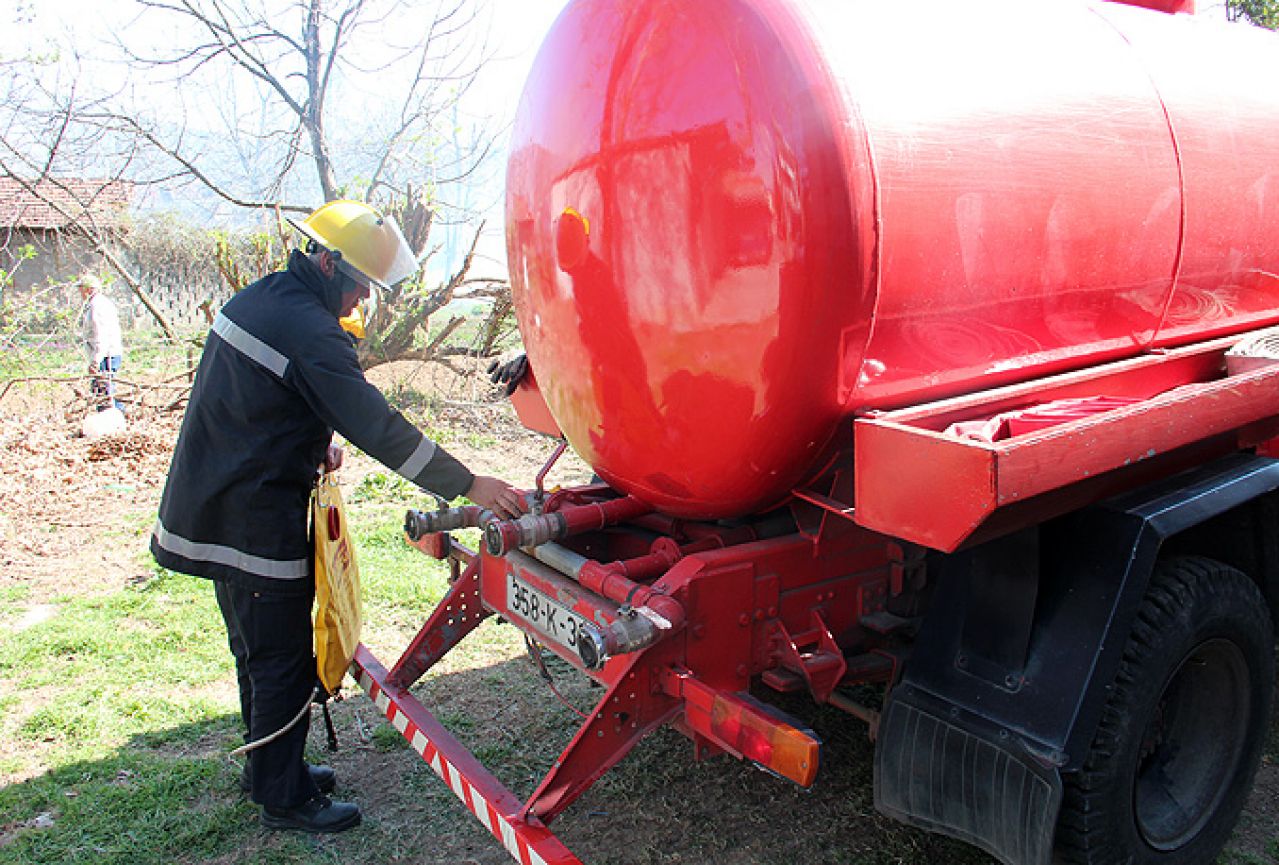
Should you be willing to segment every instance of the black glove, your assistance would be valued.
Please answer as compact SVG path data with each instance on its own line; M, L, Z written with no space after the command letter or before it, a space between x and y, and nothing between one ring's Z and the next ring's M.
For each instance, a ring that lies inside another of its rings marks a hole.
M504 384L507 396L512 395L528 371L527 354L521 354L505 363L495 359L487 369L491 381L495 384Z

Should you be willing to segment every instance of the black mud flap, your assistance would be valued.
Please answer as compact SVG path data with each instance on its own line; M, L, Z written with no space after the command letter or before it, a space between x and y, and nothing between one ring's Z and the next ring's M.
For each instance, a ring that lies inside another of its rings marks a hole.
M878 729L874 770L875 805L879 811L897 820L978 846L1008 865L1050 865L1054 834L1062 797L1062 784L1058 770L1040 757L1021 738L908 685L894 689Z
M891 690L879 727L875 763L876 807L898 820L977 845L1009 865L1049 865L1062 794L1062 775L1082 768L1160 552L1207 554L1251 574L1273 574L1276 570L1272 528L1279 491L1279 460L1238 453L1035 526L951 554L932 556L928 565L935 592L899 684Z

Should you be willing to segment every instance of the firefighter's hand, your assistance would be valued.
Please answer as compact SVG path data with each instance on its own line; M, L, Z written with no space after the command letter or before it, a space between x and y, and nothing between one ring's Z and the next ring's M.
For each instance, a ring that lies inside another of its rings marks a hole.
M490 510L499 517L505 519L515 518L526 511L524 494L504 481L494 477L477 475L470 488L465 494L468 499L480 506Z
M337 470L342 466L344 457L344 451L340 446L334 445L329 445L324 458L323 467L325 472L332 472Z
M492 361L487 370L491 380L494 384L504 384L506 388L506 393L509 397L517 389L520 382L526 374L528 369L527 355L522 353L507 362L500 359Z

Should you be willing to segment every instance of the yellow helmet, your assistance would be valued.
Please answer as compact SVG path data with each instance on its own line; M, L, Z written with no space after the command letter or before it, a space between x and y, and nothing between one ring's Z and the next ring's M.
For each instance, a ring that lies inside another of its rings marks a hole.
M342 254L337 265L355 279L362 278L382 288L388 288L416 272L419 264L394 219L383 215L366 203L352 200L336 200L321 206L301 222L289 218L290 225L322 247Z

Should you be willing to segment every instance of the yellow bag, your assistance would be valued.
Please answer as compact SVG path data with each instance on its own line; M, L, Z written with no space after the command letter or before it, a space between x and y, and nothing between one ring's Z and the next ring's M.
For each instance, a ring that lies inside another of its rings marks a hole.
M313 525L315 549L316 605L314 624L318 677L331 696L338 693L359 641L362 623L361 586L352 538L348 535L343 503L338 485L332 474L325 473L318 482L312 496Z

